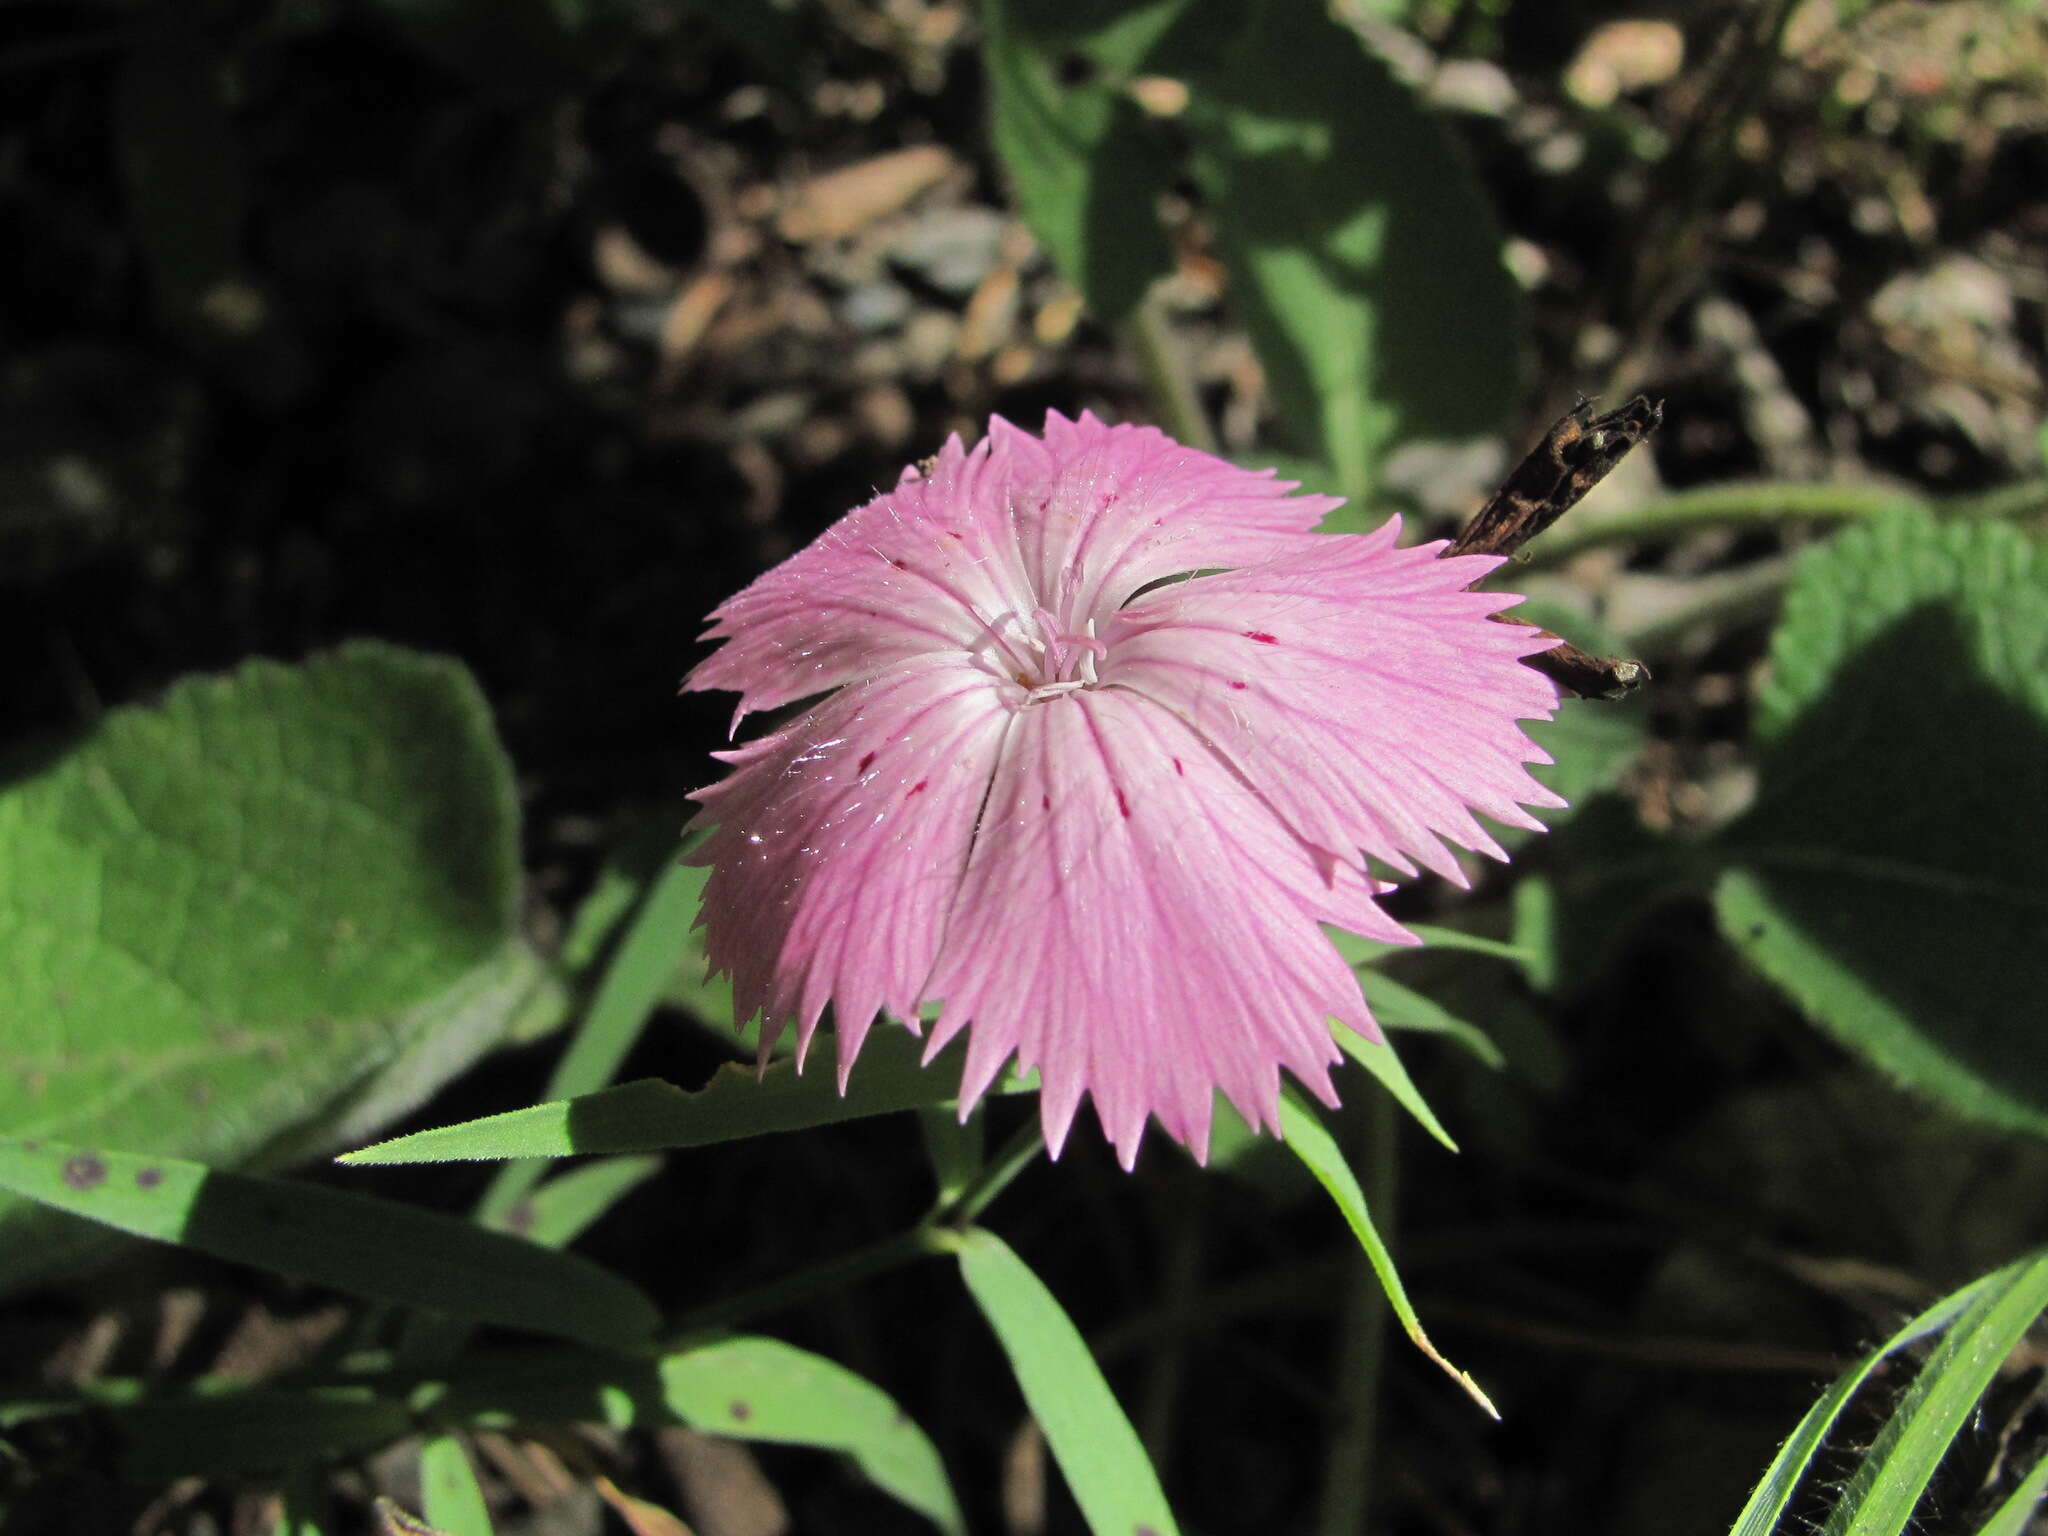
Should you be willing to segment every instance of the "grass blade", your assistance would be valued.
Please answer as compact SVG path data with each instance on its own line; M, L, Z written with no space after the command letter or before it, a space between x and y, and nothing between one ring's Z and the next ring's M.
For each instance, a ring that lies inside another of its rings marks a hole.
M342 1163L370 1164L550 1157L581 1153L628 1153L706 1145L949 1102L957 1097L958 1069L947 1062L954 1050L928 1068L920 1065L921 1043L901 1029L877 1030L866 1043L845 1095L839 1095L831 1061L815 1061L801 1074L793 1061L778 1062L762 1073L736 1063L721 1069L704 1088L692 1093L657 1080L643 1080L591 1094L400 1137L344 1156ZM1019 1091L1025 1084L1008 1075L992 1091Z
M1391 1253L1372 1222L1365 1195L1332 1136L1317 1116L1291 1088L1283 1091L1280 1104L1281 1138L1333 1198L1366 1255L1410 1341L1449 1375L1492 1417L1499 1419L1498 1411L1470 1375L1454 1366L1429 1341L1392 1261Z
M185 1160L88 1149L45 1141L0 1140L0 1189L141 1236L314 1281L360 1296L630 1352L648 1349L658 1318L654 1306L637 1288L596 1264L438 1213L316 1185L225 1173Z
M623 1197L654 1174L660 1166L660 1158L653 1156L604 1158L560 1173L529 1195L511 1205L494 1225L547 1248L565 1248Z
M983 1229L972 1229L959 1239L959 1262L970 1292L997 1335L1015 1373L1025 1399L1090 1526L1097 1536L1170 1535L1177 1530L1157 1477L1139 1439L1071 1320L1038 1278L999 1237Z
M1980 1279L1948 1295L1915 1317L1834 1382L1801 1420L1765 1472L1730 1531L1732 1536L1773 1536L1797 1488L1846 1404L1892 1354L1948 1325L1999 1279L1995 1274Z
M2048 1304L2048 1254L2040 1254L1997 1271L1990 1284L1955 1321L1922 1366L1851 1477L1826 1526L1824 1536L1899 1536L1955 1437L2004 1361Z

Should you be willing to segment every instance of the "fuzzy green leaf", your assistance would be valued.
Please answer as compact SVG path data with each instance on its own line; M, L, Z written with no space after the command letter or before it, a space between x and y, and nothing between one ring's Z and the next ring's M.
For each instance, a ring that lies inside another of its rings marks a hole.
M1898 1080L1988 1123L2048 1134L2048 1057L2036 1048L2040 1000L2048 991L2048 816L2048 565L2035 541L2008 527L1897 516L1845 533L1801 561L1772 650L1772 678L1760 701L1758 728L1765 747L1758 803L1722 840L1729 867L1715 895L1722 930L1824 1027Z
M228 676L180 682L158 707L115 710L79 749L0 793L0 1131L81 1141L113 1140L220 1165L240 1162L323 1119L349 1118L360 1136L375 1128L370 1114L403 1110L497 1039L544 978L516 934L518 846L514 788L485 703L460 663L360 643L293 667L255 662ZM10 1203L0 1210L0 1285L62 1255L70 1234ZM378 1080L426 1044L435 1047L397 1078Z

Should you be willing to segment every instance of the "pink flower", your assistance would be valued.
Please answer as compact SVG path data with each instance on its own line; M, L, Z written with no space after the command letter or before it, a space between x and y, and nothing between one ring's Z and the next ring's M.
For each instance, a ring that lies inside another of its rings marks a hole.
M1419 865L1464 883L1446 840L1504 858L1471 813L1537 828L1522 806L1561 805L1522 766L1547 760L1515 723L1551 715L1555 689L1518 659L1543 647L1534 630L1487 620L1516 597L1464 590L1498 561L1396 547L1398 519L1365 536L1311 531L1336 502L1186 448L1148 427L1106 426L1085 412L1077 423L1051 414L1042 442L998 418L971 452L958 440L718 608L706 637L723 642L685 684L741 694L734 718L811 698L802 716L720 757L733 771L695 797L716 827L696 856L711 866L703 914L713 970L732 974L740 1016L762 1015L764 1048L792 1020L806 1049L826 1004L834 1005L841 1080L880 1009L916 1030L921 1005L939 1003L927 1057L972 1025L960 1098L964 1117L1010 1058L1041 1073L1044 1137L1056 1155L1085 1092L1128 1168L1150 1114L1202 1159L1217 1089L1251 1124L1276 1127L1281 1067L1333 1105L1331 1021L1379 1038L1356 979L1318 925L1414 943L1378 906L1363 854L1412 876Z

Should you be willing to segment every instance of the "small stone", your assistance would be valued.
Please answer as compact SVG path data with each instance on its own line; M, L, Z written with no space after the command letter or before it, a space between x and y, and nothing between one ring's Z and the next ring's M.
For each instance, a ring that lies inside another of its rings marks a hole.
M897 329L907 321L915 306L912 294L899 284L886 278L855 285L840 301L840 313L848 325L861 334L872 334Z
M988 207L968 206L935 211L913 223L890 245L890 257L942 291L964 297L975 290L998 262L1008 221L1004 215Z

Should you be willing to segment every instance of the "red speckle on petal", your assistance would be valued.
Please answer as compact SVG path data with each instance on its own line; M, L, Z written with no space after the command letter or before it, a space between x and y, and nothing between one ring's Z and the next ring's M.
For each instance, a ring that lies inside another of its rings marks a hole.
M1234 680L1229 683L1229 687L1234 690L1243 690L1247 688L1248 684L1241 680Z
M1275 636L1269 633L1257 631L1245 631L1245 637L1256 642L1266 644L1278 644Z
M857 767L857 775L864 775L875 761L876 754L868 751L860 760Z
M1177 775L1185 777L1185 772L1184 765L1180 759L1176 757L1173 762Z
M909 570L909 564L905 559L898 557L890 557L889 564L893 567L899 570Z
M1051 803L1049 795L1041 795L1041 807L1042 811L1049 811Z
M920 780L909 790L907 797L916 795L925 791L928 785L928 781Z
M1125 819L1130 819L1131 813L1128 802L1122 789L1119 787L1115 790L1117 803L1121 816Z

